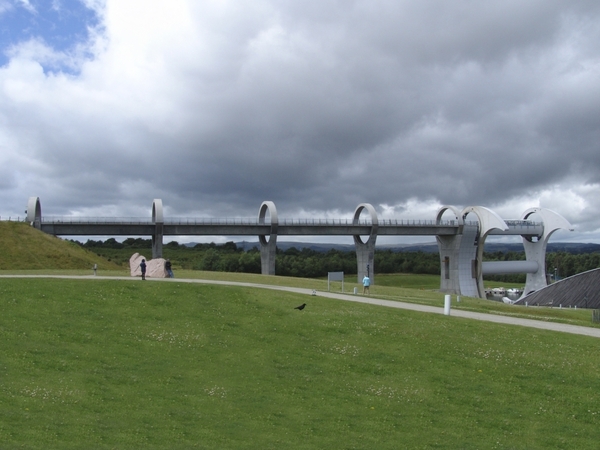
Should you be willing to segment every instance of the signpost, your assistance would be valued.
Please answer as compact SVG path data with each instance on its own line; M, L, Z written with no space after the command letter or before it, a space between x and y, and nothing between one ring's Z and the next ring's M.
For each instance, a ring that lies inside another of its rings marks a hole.
M342 285L342 292L344 292L344 272L328 272L328 291L330 291L330 282L333 281L341 281Z

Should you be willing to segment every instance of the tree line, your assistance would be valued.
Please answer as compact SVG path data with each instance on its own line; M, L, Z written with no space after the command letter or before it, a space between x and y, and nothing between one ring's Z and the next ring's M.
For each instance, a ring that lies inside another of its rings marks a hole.
M204 243L188 246L173 241L163 245L163 257L171 259L176 268L198 270L255 273L261 273L260 250L256 247L246 251L230 241L224 244ZM342 271L346 274L357 274L356 252L333 249L324 252L306 248L298 249L293 247L285 250L277 248L276 271L278 275L310 278L325 277L328 272ZM391 273L440 274L439 254L419 251L402 252L386 249L375 251L375 272L385 274ZM151 257L151 239L129 238L120 243L111 237L105 241L89 240L81 245L112 261L122 264L127 264L131 255L136 252ZM562 278L596 268L600 266L600 252L576 254L564 252L549 252L546 256L546 270L548 274L556 273ZM525 260L525 252L506 251L484 252L484 261L498 261ZM489 276L485 279L508 282L525 283L525 274Z

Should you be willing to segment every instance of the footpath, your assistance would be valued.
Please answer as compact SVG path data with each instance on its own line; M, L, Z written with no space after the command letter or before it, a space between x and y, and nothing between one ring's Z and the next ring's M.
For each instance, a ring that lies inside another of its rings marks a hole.
M291 292L303 295L325 297L345 301L363 303L392 308L402 309L435 314L444 314L444 307L438 307L378 299L356 294L352 295L322 291L314 293L312 289L278 286L254 283L182 278L170 279L147 278L147 282L177 282L247 287ZM473 312L451 309L450 317L469 319L548 330L600 338L600 328L595 328L550 322L484 313ZM125 277L87 276L51 275L0 275L0 278L48 278L69 279L124 280L141 282L140 278Z

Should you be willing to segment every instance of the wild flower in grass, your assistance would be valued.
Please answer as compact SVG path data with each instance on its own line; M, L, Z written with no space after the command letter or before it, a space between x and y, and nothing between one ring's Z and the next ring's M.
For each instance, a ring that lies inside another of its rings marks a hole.
M505 355L502 351L494 349L490 349L484 350L485 349L480 349L475 351L475 355L479 357L484 359L488 359L498 361L505 359Z
M358 347L352 345L346 344L344 345L336 345L331 348L331 351L338 353L342 355L347 355L356 357L359 353L359 351Z
M220 398L225 398L227 394L227 392L224 387L215 386L211 388L206 388L205 391L209 396Z
M374 387L376 386L371 386L366 389L367 393L371 395L383 398L394 399L397 397L397 390L391 387L386 386L382 386Z
M26 387L20 390L21 394L25 396L55 403L77 403L77 398L79 395L79 391L66 389L49 389L37 386L33 387Z
M180 334L164 331L158 332L152 332L147 335L148 339L159 342L163 342L172 345L176 345L181 348L190 347L195 346L201 339L201 335L188 333L184 334Z

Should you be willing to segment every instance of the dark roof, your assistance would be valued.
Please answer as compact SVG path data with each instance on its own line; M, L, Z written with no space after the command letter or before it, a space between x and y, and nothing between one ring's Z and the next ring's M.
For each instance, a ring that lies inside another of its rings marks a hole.
M561 280L521 298L516 304L524 305L526 301L528 305L536 306L573 307L581 308L600 309L600 269L594 269Z

